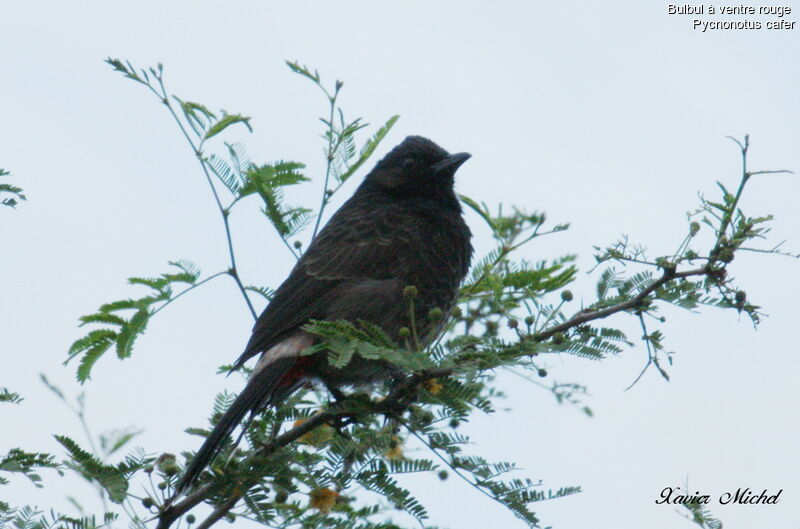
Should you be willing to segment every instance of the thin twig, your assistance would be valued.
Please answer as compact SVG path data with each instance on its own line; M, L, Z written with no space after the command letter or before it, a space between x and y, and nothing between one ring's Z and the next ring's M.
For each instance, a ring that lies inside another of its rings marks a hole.
M742 159L742 176L736 193L730 207L723 216L711 254L713 256L719 249L722 241L732 220L745 186L751 175L747 170L747 155L749 147L749 135L745 135L743 143L732 137L728 136L731 139L740 147Z
M486 496L504 506L506 506L499 498L491 494L475 482L471 480L442 455L413 429L403 421L399 421L405 428L430 450L446 465L459 477L475 489Z
M335 156L334 151L334 142L335 130L333 125L335 116L336 104L339 89L337 83L337 88L333 96L328 93L321 84L318 84L329 99L330 109L328 124L329 129L328 133L328 148L326 154L326 168L322 196L321 201L312 236L312 240L316 238L324 210L329 200L328 189L330 177Z
M208 529L215 523L227 515L230 510L232 509L241 497L241 494L235 493L218 507L201 523L197 527L197 529Z
M81 394L78 398L78 403L79 407L75 411L79 419L80 423L89 443L91 451L98 456L101 455L96 446L93 435L92 435L85 417L84 394ZM108 512L108 507L105 490L102 484L96 480L92 480L96 487L102 503L104 512Z
M788 252L780 250L777 247L772 249L762 249L746 247L740 247L736 250L742 251L746 251L750 252L771 254L794 258L796 259L800 258L800 253L798 254Z
M758 171L754 171L748 172L749 177L750 176L762 174L794 174L794 172L790 170L760 170Z
M168 300L163 304L153 311L151 315L153 315L157 313L176 300L194 289L199 287L208 282L220 276L230 274L227 270L225 271L221 271L211 275L187 288Z
M175 497L169 499L161 512L158 516L159 522L156 529L165 529L171 526L173 522L204 501L213 486L209 483L197 488L184 498L183 500L172 505L171 502L174 501Z
M160 95L153 87L150 87L153 92L157 94L172 116L192 149L201 167L223 221L230 263L230 269L228 273L234 280L238 287L253 318L257 320L257 314L247 293L238 275L238 271L233 244L229 220L229 212L223 205L204 158L202 150L202 139L199 145L196 145L172 106L164 84L162 74L155 75L161 91Z
M695 276L700 276L709 275L712 270L707 267L704 268L694 269L682 272L677 272L671 273L666 269L663 275L659 278L655 280L638 294L632 298L623 302L598 310L583 310L564 322L541 332L537 333L532 336L535 340L541 341L551 337L555 334L594 320L603 319L616 313L632 309L638 305L658 288L668 282L677 279Z
M638 316L642 329L643 335L643 339L646 345L648 356L647 362L642 370L629 386L624 389L624 391L630 390L642 377L648 369L653 362L654 356L651 349L651 345L646 326L643 316L639 311Z

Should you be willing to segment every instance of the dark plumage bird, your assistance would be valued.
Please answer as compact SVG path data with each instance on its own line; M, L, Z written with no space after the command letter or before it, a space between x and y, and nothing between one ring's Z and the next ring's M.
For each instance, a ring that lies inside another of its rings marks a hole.
M398 370L385 362L355 357L345 368L335 369L329 365L323 353L300 356L301 351L315 343L315 337L301 328L311 320L364 320L377 325L401 344L400 329L409 324L408 302L403 299L404 287L415 285L419 293L415 301L415 327L423 345L431 343L438 331L427 314L435 306L447 313L456 299L459 285L467 273L472 253L471 234L462 217L462 210L453 188L455 171L471 156L466 153L450 154L430 140L412 135L386 155L367 176L351 198L337 211L308 248L258 319L246 348L235 364L237 368L256 355L261 355L246 387L219 421L191 462L178 485L179 490L186 489L218 453L226 439L247 414L280 402L307 380L319 379L329 387L364 384L397 376Z

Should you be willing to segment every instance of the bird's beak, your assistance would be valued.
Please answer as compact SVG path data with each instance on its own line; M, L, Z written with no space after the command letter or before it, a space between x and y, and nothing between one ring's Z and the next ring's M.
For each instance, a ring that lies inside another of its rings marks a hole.
M467 153L455 153L457 154L452 154L443 160L433 165L432 168L435 173L441 173L448 172L452 174L466 161L471 158L471 154Z

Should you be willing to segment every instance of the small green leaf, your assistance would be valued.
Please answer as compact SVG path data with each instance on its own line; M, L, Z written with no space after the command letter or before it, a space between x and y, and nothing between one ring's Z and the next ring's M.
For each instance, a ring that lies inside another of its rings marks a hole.
M22 189L13 185L5 183L0 183L0 193L7 193L13 195L10 197L4 197L0 200L0 204L13 208L17 205L19 200L26 200L26 196L22 193ZM0 177L9 175L10 173L0 168Z
M126 320L123 318L113 314L105 312L98 313L80 317L81 325L92 323L102 323L121 326L125 324Z
M0 455L0 471L24 474L36 487L41 488L41 476L34 470L44 468L58 468L59 465L54 461L54 456L49 454L26 452L19 448L13 448L5 455ZM0 508L0 524L3 520L2 511Z
M116 344L116 349L118 358L123 359L128 358L131 354L133 345L137 337L145 331L151 313L146 309L140 309L134 315L123 327L119 333Z
M265 287L254 286L246 286L245 290L253 292L258 294L262 296L267 301L271 301L275 291L272 289Z
M86 351L81 359L77 372L77 378L80 383L84 383L91 378L91 371L94 365L99 359L111 346L112 342L100 344Z
M10 391L7 388L3 387L0 390L0 402L18 403L22 402L23 398L18 394Z
M67 449L72 459L71 464L77 470L84 474L87 479L97 481L107 492L112 502L120 504L127 498L128 482L124 475L129 469L127 464L121 464L117 467L103 464L97 457L82 448L73 440L65 436L55 435L56 440Z
M383 140L398 120L400 116L394 115L366 142L362 148L358 158L339 178L343 183L352 175L371 157L375 150Z
M285 63L293 72L298 74L307 78L316 84L320 84L320 77L318 72L316 71L312 74L309 69L305 66L300 64L296 61L290 61L286 60Z
M181 100L178 96L171 96L178 102L186 121L198 137L202 137L206 129L212 120L216 120L216 115L201 104Z
M490 228L494 229L494 224L492 220L491 215L484 204L483 207L474 200L469 197L465 195L459 195L459 199L466 205L471 209L477 213L487 224Z
M115 341L117 336L117 332L110 329L97 329L91 331L85 336L73 342L68 352L71 358L80 353L99 345L105 344L109 345Z
M133 66L129 62L123 63L120 59L108 57L103 61L111 66L114 70L123 74L127 78L140 83L147 85L148 83L138 75Z
M240 114L226 114L218 121L211 126L205 134L204 139L208 139L220 133L228 127L237 123L242 123L247 127L248 131L252 132L252 128L249 123L250 118L241 116Z

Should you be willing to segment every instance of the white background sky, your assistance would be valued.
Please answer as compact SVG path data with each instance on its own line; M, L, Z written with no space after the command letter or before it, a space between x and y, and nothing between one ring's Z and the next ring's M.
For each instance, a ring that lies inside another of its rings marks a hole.
M573 224L569 232L530 246L524 255L533 260L577 252L583 271L591 265L592 245L610 243L623 232L659 253L673 251L685 233L685 211L696 207L698 190L713 197L716 179L735 187L740 162L735 146L723 136L752 134L752 169L800 169L799 31L692 31L691 17L669 16L664 2L293 2L139 2L129 9L116 2L79 2L4 2L0 8L0 163L30 198L15 211L0 209L0 356L0 383L26 396L24 404L1 408L0 454L12 446L62 453L50 434L62 433L83 439L78 423L37 380L42 371L70 394L78 393L73 366L61 367L69 343L81 334L76 319L107 301L136 295L124 278L165 272L166 260L190 258L210 274L227 266L222 228L198 166L163 108L145 90L111 71L101 59L118 56L143 66L164 62L170 90L188 99L252 116L255 133L242 137L253 160L292 159L307 163L307 175L318 178L323 170L318 120L325 103L309 83L288 72L282 60L294 58L319 70L325 80L344 79L344 109L377 125L396 112L402 116L378 156L409 134L427 135L451 151L470 151L474 157L459 171L458 191L489 203L508 202ZM595 419L556 405L546 392L510 376L501 376L511 410L471 423L476 453L519 462L527 475L552 487L582 485L583 494L538 505L543 522L561 529L596 527L689 528L671 507L653 504L662 487L684 483L714 496L741 487L785 491L775 506L711 506L728 528L796 528L800 493L796 325L799 261L748 254L730 268L753 299L770 314L758 331L733 312L703 311L702 316L667 310L667 349L677 351L670 384L651 371L631 391L622 392L645 363L642 345L602 363L552 357L547 363L554 379L588 384ZM90 423L99 430L133 425L145 429L138 442L149 450L178 452L196 444L182 429L204 422L216 391L241 387L241 379L215 376L216 367L238 356L252 322L232 284L222 279L157 315L129 361L103 358L86 387ZM432 477L412 484L431 512L432 523L451 528L523 527L511 514L453 478L444 484ZM232 219L246 281L277 286L292 265L289 255L252 207ZM797 176L755 178L741 205L751 214L775 213L774 242L789 238L788 249L800 250ZM65 494L90 497L90 488L49 473L44 491L17 480L0 492L9 501L66 509ZM318 187L310 186L290 193L290 202L316 204ZM574 289L578 298L591 299L595 277L581 276ZM487 234L472 215L478 254L487 251ZM353 191L364 172L343 189L341 199Z

